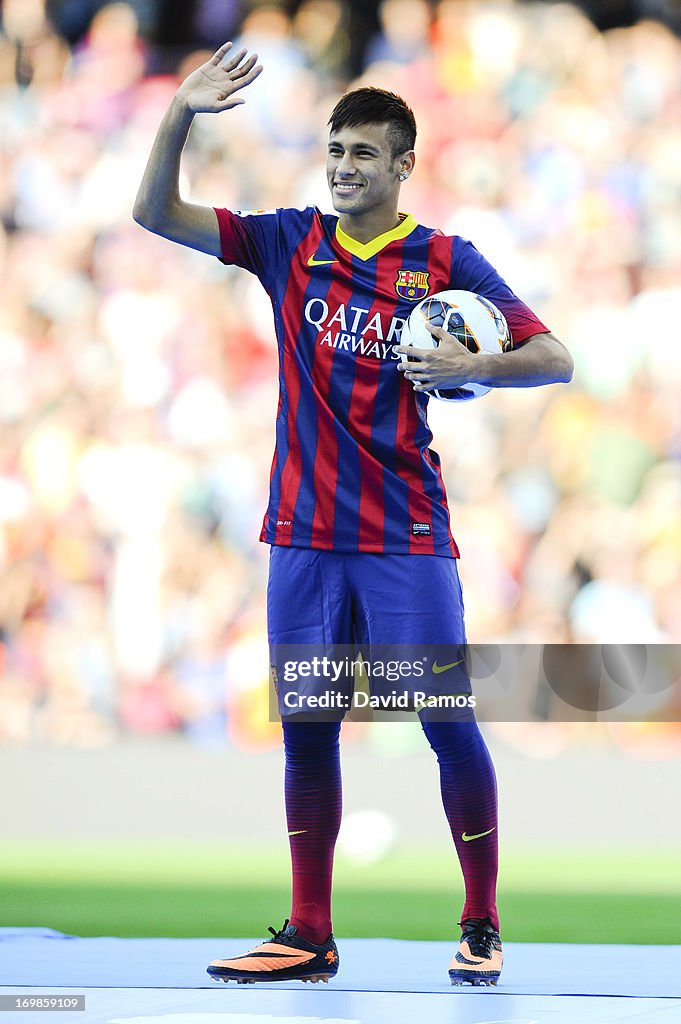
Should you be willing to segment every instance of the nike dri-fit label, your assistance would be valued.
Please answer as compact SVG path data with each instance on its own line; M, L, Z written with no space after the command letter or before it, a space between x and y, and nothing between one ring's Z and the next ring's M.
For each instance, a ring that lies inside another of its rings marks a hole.
M503 311L516 343L546 330L469 241L419 224L411 215L401 215L399 225L363 244L341 231L338 216L310 207L240 215L217 208L223 260L256 274L271 300L279 355L280 399L276 416L276 448L270 476L270 498L260 538L273 545L354 552L459 556L451 532L443 477L427 420L428 396L417 392L398 370L400 330L420 297L450 288L466 289L485 295Z

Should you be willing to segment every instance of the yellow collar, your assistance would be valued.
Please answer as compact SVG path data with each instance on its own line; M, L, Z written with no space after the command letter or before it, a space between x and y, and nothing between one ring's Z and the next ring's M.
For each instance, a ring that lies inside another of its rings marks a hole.
M416 228L417 223L413 215L400 213L401 223L394 228L382 233L366 243L362 243L354 239L342 230L338 222L335 234L337 242L346 250L354 256L366 261L372 258L390 242L404 238Z

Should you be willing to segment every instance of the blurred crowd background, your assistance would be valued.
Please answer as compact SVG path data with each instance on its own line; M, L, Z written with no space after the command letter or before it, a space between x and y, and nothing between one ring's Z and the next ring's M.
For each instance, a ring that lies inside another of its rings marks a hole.
M179 82L228 37L258 52L266 69L237 111L196 119L183 163L183 193L196 202L242 209L315 203L330 210L323 171L328 113L345 88L370 83L398 91L413 105L419 127L417 172L403 190L403 205L421 221L470 238L571 350L577 364L573 385L501 391L460 407L430 402L436 448L442 457L461 560L469 639L475 642L681 643L681 131L681 7L675 0L590 4L394 0L352 4L331 0L257 4L230 0L99 2L92 0L3 0L0 47L0 742L98 746L127 734L182 733L194 741L256 749L279 744L279 728L267 720L267 661L264 605L268 549L256 541L266 503L276 404L276 358L269 303L254 277L150 235L131 221L132 204L156 128ZM641 724L622 743L680 743L677 726ZM358 722L354 737L360 743L372 725ZM391 743L412 743L396 726Z

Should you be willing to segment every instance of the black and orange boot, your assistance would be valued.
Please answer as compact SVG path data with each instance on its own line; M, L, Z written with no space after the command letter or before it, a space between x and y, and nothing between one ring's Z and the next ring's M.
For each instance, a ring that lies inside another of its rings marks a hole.
M270 927L273 938L262 943L247 953L232 958L215 960L208 966L207 973L215 980L226 982L233 980L240 984L296 980L315 982L328 982L337 972L339 964L339 955L332 933L320 946L310 942L299 935L295 926L289 924L287 918L282 929L277 931Z
M496 985L500 975L503 963L502 946L499 933L494 927L489 917L480 919L470 918L460 922L462 935L458 950L448 967L452 986L468 983L475 985Z

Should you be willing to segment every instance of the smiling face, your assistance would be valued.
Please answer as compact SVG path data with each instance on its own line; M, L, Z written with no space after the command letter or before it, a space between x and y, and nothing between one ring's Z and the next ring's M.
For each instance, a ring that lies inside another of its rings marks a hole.
M355 127L344 127L330 134L328 148L326 171L334 208L340 215L341 227L358 237L357 230L364 235L368 229L378 234L393 227L398 223L397 210L401 172L410 172L413 166L413 151L394 155L388 134L389 124L367 124Z

